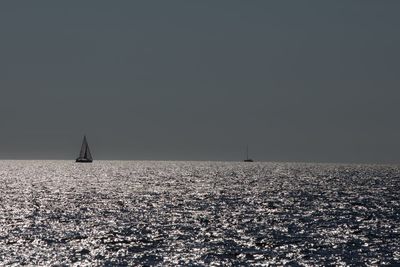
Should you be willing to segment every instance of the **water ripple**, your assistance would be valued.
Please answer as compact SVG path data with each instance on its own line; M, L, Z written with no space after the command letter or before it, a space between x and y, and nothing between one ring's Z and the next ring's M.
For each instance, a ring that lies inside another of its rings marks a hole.
M64 161L0 161L0 261L2 265L94 266L121 266L144 265L173 266L181 265L210 266L255 266L278 265L301 266L330 265L370 265L400 264L400 214L399 189L400 170L398 166L258 163L174 162L96 162L92 164L76 164Z

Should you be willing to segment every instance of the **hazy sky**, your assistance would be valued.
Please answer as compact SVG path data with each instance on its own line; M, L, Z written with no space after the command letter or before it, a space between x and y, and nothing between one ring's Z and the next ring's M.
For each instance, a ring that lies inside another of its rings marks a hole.
M245 147L249 144L251 156L256 160L279 161L359 162L400 162L400 1L361 0L327 1L183 1L19 1L0 1L0 121L0 158L41 158L74 159L79 151L82 135L86 133L95 159L240 160L244 157Z

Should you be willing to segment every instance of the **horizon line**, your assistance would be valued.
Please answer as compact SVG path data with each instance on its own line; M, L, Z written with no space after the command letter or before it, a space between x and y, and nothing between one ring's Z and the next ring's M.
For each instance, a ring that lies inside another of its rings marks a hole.
M400 161L398 162L361 162L363 161L357 162L323 161L312 161L278 160L256 160L251 163L246 163L248 165L260 163L295 164L321 164L344 165L400 165ZM218 159L220 160L212 159L176 159L114 159L103 159L94 159L93 162L100 161L134 161L141 162L145 161L152 162L214 162L241 163L245 163L243 160L226 160ZM75 159L65 158L49 159L51 158L0 158L0 161L70 161L75 163Z

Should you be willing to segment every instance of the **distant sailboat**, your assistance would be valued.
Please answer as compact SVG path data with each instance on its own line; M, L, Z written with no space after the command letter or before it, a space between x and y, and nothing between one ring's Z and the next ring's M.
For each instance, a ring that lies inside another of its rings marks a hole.
M248 153L248 145L246 148L246 160L245 158L244 162L253 162L253 160L249 158Z
M81 148L79 155L79 156L76 160L76 162L83 163L91 163L93 160L89 147L86 137L87 136L84 136Z

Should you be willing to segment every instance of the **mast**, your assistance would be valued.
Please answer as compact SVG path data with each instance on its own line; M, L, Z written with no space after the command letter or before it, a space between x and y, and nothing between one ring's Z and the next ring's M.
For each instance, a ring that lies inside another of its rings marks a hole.
M79 158L86 158L87 143L86 136L85 134L82 142L81 149L79 154Z
M253 160L249 158L248 148L248 144L246 147L246 159L245 157L244 162L253 162Z

